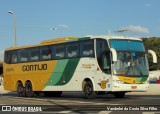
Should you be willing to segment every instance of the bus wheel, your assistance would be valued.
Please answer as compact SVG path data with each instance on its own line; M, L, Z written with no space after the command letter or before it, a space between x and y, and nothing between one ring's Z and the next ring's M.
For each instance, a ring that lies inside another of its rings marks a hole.
M93 88L93 85L91 81L87 81L84 86L84 94L86 99L92 99L96 97L96 93Z
M29 97L33 97L35 94L33 91L31 82L26 82L25 87L26 96Z
M19 97L24 97L25 95L25 90L23 86L22 82L18 82L17 85L17 92Z
M125 92L116 92L114 93L113 93L116 99L117 98L123 98L125 96Z

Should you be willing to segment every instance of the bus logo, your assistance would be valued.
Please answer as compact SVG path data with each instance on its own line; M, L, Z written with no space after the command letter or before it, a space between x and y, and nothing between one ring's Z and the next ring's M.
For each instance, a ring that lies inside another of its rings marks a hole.
M106 83L110 82L108 81L110 80L103 80L99 83L98 84L100 85L102 89L105 89L106 87Z

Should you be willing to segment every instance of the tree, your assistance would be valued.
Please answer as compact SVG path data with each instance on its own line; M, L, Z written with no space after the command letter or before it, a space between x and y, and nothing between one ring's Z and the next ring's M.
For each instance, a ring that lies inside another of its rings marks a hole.
M155 64L152 62L152 58L151 55L148 55L149 67L150 70L155 70L160 69L160 37L152 37L148 38L142 38L142 39L144 43L144 47L146 48L146 52L148 50L152 50L156 52L158 62L159 63Z

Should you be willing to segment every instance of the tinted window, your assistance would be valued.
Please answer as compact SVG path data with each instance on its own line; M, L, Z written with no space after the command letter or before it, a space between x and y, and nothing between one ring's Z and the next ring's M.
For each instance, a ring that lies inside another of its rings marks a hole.
M29 58L29 56L28 49L23 49L18 51L19 58L19 62L27 62Z
M108 46L106 40L100 39L96 39L96 48L97 58L99 59L102 55L102 53L106 50L108 50Z
M18 61L17 51L8 51L6 52L5 53L5 62L8 63L17 63Z
M70 43L66 45L67 50L66 55L68 57L79 57L79 44L77 43Z
M61 59L65 57L65 50L66 52L65 45L63 44L59 45L55 45L53 48L53 58L56 59Z
M89 57L94 56L94 44L93 40L91 40L89 41L81 42L80 45L80 53L82 57Z
M130 50L135 51L133 50L140 51L145 51L143 44L143 42L141 41L129 40L125 39L127 40L121 40L114 39L110 40L110 42L111 48L113 48L117 50L121 50L126 51Z
M5 53L5 63L10 63L11 59L11 55L7 50Z
M108 46L106 40L102 39L96 39L96 48L97 60L99 65L102 70L104 66L104 62L105 60L103 59L107 59L103 56L106 56L105 53L108 49L109 51Z
M30 50L30 60L33 61L38 61L39 59L39 48L33 48L31 49Z
M44 47L41 47L40 52L40 59L43 60L47 60L51 59L51 52L52 52L50 47L46 47L48 46Z

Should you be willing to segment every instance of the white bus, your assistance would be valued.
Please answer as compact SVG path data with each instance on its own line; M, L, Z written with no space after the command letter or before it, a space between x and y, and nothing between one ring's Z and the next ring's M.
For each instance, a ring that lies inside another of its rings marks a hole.
M72 37L58 38L56 39L43 41L39 44L30 46L26 46L9 48L5 50L4 73L4 89L12 91L17 91L19 96L24 96L31 97L39 93L43 93L47 96L60 96L63 91L83 91L86 98L95 98L99 94L106 93L113 94L117 97L124 97L126 92L131 92L133 91L138 92L147 91L149 84L149 71L147 57L148 51L153 57L153 62L156 63L157 61L156 55L153 50L146 51L144 47L143 43L141 39L128 37L114 36L90 36L88 37Z

